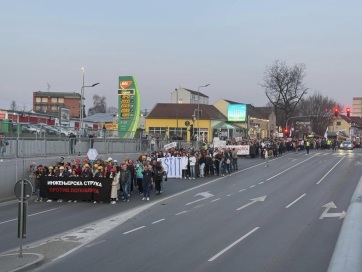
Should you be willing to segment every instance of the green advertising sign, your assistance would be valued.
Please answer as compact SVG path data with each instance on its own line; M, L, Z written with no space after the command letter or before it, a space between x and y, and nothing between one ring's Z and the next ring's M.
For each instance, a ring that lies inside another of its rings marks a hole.
M118 130L119 138L133 138L138 127L140 116L140 97L139 92L135 78L132 76L119 76L118 95Z

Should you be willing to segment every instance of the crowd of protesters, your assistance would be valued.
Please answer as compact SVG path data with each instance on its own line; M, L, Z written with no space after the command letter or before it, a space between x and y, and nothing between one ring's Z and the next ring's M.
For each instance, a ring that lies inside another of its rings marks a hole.
M131 192L137 187L139 194L143 196L142 200L150 201L150 192L155 184L156 195L163 194L163 181L167 181L167 176L161 163L154 158L150 159L142 155L136 162L127 157L119 163L110 157L106 160L97 160L91 163L86 159L82 162L78 159L66 162L62 156L58 161L52 165L36 165L34 161L29 167L29 179L35 186L35 192L37 196L36 202L44 201L51 202L55 199L43 200L40 194L40 188L41 178L45 176L62 177L79 177L90 178L94 177L101 178L103 177L112 179L112 187L110 197L109 195L110 204L114 204L121 198L125 203L130 201ZM57 199L56 202L63 202L63 199ZM66 200L69 202L73 202L73 200Z
M170 157L181 157L182 172L181 179L193 179L214 176L218 176L223 177L239 170L238 162L240 157L233 146L238 145L249 145L249 156L252 158L260 158L265 159L267 168L269 165L269 158L279 156L286 152L296 152L306 149L308 154L310 149L335 149L338 144L336 140L314 139L299 140L273 139L261 139L237 142L231 138L227 140L225 145L221 147L205 146L201 148L194 148L193 146L186 148L172 148L166 151L156 151L148 153L142 153L135 161L126 156L122 161L113 160L110 156L107 160L99 159L91 163L86 159L82 162L78 159L65 162L63 157L53 165L37 165L32 163L29 169L30 173L29 177L35 185L36 201L44 201L40 196L40 181L42 176L67 177L103 177L112 179L112 187L111 194L109 198L111 204L115 204L119 200L126 202L130 201L131 193L137 190L142 197L142 200L150 200L151 191L155 190L155 195L159 195L163 193L163 186L167 176L163 168L162 163L158 161L159 158ZM55 200L47 199L48 203ZM58 199L59 203L64 199Z

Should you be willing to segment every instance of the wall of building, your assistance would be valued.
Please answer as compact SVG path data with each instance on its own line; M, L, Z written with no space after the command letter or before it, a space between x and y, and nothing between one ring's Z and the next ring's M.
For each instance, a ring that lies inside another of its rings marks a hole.
M353 97L352 107L351 116L358 116L362 117L362 97L355 97L354 99Z
M208 130L208 141L211 141L212 137L212 133L211 122L210 120L197 120L193 123L190 119L178 119L151 119L147 118L145 121L145 125L146 131L148 134L150 126L151 127L164 127L168 128L166 134L169 138L170 137L169 130L169 128L182 128L187 129L187 141L190 141L191 137L191 133L188 131L189 127L185 125L185 122L188 121L192 124L194 125L194 129L197 129L198 127L203 128Z
M80 100L76 98L65 98L64 101L64 108L68 108L70 110L69 113L70 117L73 118L79 118L80 116Z

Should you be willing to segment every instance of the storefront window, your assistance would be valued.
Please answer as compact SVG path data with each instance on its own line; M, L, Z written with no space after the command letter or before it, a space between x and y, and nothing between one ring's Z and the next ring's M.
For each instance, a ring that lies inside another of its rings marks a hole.
M185 128L180 128L173 127L169 128L169 135L170 139L175 140L186 140L187 138L187 129Z

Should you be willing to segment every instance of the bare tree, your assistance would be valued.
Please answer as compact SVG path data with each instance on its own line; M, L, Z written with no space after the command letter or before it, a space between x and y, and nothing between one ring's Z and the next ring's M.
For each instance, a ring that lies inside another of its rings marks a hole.
M309 117L308 120L312 121L313 127L313 131L320 135L323 135L327 127L333 118L334 116L334 109L338 107L341 113L342 105L331 99L325 96L322 96L319 92L315 91L310 97L302 98L296 109L295 114L297 116Z
M93 97L93 107L89 108L88 113L88 115L92 115L96 113L106 113L107 105L105 100L106 100L105 96L100 97L100 96L95 94Z
M288 67L284 61L276 60L272 66L267 66L261 86L264 87L267 98L274 107L277 118L277 125L284 126L286 122L293 114L298 104L302 98L307 92L308 88L305 87L303 80L306 75L305 70L306 69L304 64L297 64L292 67Z
M112 106L107 108L107 113L117 114L118 113L118 109L116 107Z
M13 110L14 111L18 110L18 107L16 101L12 100L14 101L11 101L10 107L9 110Z

